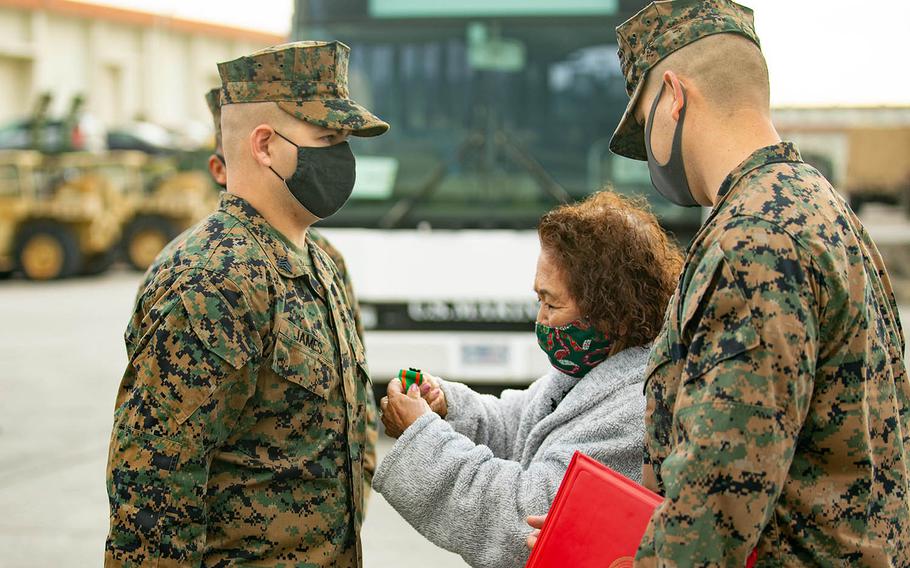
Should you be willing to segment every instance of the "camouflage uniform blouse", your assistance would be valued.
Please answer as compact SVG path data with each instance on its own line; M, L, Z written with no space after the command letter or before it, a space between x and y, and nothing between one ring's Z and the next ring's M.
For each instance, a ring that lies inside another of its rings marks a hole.
M342 254L329 240L316 229L311 227L308 233L313 243L325 252L332 261L342 281L353 316L358 336L364 342L364 329L359 306L347 266ZM377 465L376 445L378 441L378 425L379 421L378 408L372 388L368 391L367 420L367 441L364 450L364 489L365 511L370 497L373 476ZM197 227L193 226L174 238L158 255L143 277L136 300L140 300L145 290L155 278L161 266L169 263L173 254Z
M363 351L341 281L326 254L309 241L305 252L289 243L240 197L225 193L219 210L198 226L159 269L141 295L126 334L129 363L118 394L107 475L112 524L106 546L106 566L223 566L249 562L288 566L360 566L361 560L359 533L362 520L366 411L370 384Z
M910 566L910 508L908 448L910 443L910 393L903 356L904 342L892 289L880 255L856 217L817 170L802 162L794 145L783 143L757 151L724 180L715 210L690 246L684 272L653 351L647 375L645 485L667 497L651 521L636 558L643 565L740 566L757 545L758 566Z

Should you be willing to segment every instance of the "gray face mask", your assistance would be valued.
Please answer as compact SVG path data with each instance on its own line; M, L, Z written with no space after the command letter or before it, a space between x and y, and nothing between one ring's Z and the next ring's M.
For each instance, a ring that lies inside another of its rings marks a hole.
M670 201L678 205L688 207L695 207L700 205L692 195L686 176L682 154L682 133L687 103L685 89L681 86L683 94L683 105L680 111L673 138L671 152L669 159L666 164L658 164L653 154L651 144L651 131L654 120L655 113L665 87L663 82L660 91L656 96L652 105L645 130L645 145L650 176L653 185L660 194Z

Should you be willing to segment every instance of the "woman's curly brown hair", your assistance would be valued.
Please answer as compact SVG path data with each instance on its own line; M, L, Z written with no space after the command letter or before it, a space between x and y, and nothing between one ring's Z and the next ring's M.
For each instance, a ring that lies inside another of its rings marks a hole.
M603 190L579 203L561 206L547 213L541 218L538 228L542 249L549 253L566 279L567 286L582 314L591 320L599 330L616 341L614 352L630 347L644 345L655 339L661 328L667 306L675 288L684 261L679 249L662 229L644 199L634 199Z

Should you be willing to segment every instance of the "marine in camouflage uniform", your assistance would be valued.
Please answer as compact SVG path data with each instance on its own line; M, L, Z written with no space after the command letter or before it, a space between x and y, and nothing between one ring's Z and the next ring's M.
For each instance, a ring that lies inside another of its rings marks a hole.
M243 198L224 192L219 209L198 225L150 271L126 333L129 362L118 393L107 475L111 520L105 555L105 566L223 566L245 564L277 566L361 566L360 532L364 504L371 384L350 301L335 262L309 237L300 249L276 230ZM379 135L389 126L348 99L346 79L348 48L340 43L300 42L266 50L219 66L224 83L222 95L233 103L268 101L299 103L327 128L352 130L355 135ZM316 84L319 88L306 92L300 86ZM347 108L350 114L341 118L339 108Z
M309 234L313 242L326 253L333 262L342 280L353 314L358 336L362 342L364 338L364 330L358 301L354 292L353 284L342 253L323 235L314 228L310 228ZM367 410L368 424L368 435L364 463L365 484L364 486L365 498L370 497L372 478L377 465L376 450L376 445L378 437L378 408L375 402L375 395L371 390L369 394L370 400ZM209 91L206 95L206 102L212 115L214 123L216 147L216 153L223 159L221 124L221 88L216 88Z
M649 525L636 557L636 565L741 566L754 548L759 566L910 566L910 476L907 450L910 445L910 395L904 359L905 343L890 282L879 252L860 222L820 172L802 161L794 145L784 142L757 150L726 177L721 186L712 213L691 244L677 291L669 306L663 330L655 342L647 375L645 485L666 496ZM673 51L714 33L737 33L757 43L750 10L725 0L655 2L617 29L622 65L632 102L611 143L615 153L646 160L642 128L631 116L648 70Z
M342 280L353 315L358 335L362 343L364 339L364 332L359 305L353 287L352 281L343 256L339 250L333 246L327 238L314 228L310 228L309 234L313 242L326 253L333 262ZM375 393L369 392L370 400L367 410L367 443L364 460L364 491L365 499L370 498L372 479L377 464L376 447L378 436L378 408L375 402ZM171 241L159 254L146 272L138 291L137 302L161 266L171 258L176 250L195 229L195 226L186 230ZM204 97L213 119L215 144L214 155L223 162L224 158L221 128L221 88L217 87L208 91Z

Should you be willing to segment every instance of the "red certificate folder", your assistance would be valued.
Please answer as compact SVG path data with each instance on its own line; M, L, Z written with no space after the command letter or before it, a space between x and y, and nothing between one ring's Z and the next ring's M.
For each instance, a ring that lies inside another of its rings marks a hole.
M630 567L653 512L662 501L661 497L587 456L576 451L560 486L545 523L525 568L611 568Z
M663 500L660 496L576 450L560 486L526 568L631 568L638 547L653 513ZM754 549L746 562L746 568L752 568L758 559Z

